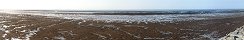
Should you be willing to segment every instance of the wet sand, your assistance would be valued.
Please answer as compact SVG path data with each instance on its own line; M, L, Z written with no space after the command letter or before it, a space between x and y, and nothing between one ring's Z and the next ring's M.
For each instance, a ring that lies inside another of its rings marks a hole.
M95 20L97 21L91 20L80 20L64 19L53 17L31 15L5 14L0 14L0 22L1 26L0 34L0 38L1 40L8 39L17 39L44 40L63 40L61 39L68 40L131 40L156 39L167 40L165 39L174 40L204 40L217 39L222 37L240 27L244 25L244 17L227 18L223 19L200 20L185 21L171 22L167 22L143 23L131 22L133 23L121 22L109 22L101 21Z

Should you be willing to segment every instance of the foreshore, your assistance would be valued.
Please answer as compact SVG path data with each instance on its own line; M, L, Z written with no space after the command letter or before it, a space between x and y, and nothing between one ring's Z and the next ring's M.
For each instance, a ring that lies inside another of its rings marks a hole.
M34 15L14 14L10 14L0 13L0 19L1 17L0 24L0 37L1 35L0 39L2 40L9 39L24 39L29 40L27 39L34 40L52 40L50 39L65 40L133 40L152 39L160 39L164 40L168 39L173 40L208 40L212 39L213 40L218 39L225 36L229 33L244 25L244 16L220 19L199 20L184 21L170 22L158 22L150 23L152 22L144 23L140 23L134 22L130 23L126 22L108 22L96 20L87 20L69 19L65 19L54 17L42 16Z

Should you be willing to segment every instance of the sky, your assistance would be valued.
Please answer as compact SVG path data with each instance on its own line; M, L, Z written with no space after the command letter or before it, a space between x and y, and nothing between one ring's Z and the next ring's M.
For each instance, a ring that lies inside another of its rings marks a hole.
M244 0L0 0L0 9L68 9L85 10L128 10L145 9L244 9Z

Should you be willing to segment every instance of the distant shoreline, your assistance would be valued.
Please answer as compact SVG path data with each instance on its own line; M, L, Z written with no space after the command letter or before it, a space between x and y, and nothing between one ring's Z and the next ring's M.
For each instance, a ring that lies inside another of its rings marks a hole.
M202 14L217 13L239 13L244 12L244 10L242 9L208 9L210 10L206 9L201 9L203 10L15 10L17 11L25 13L39 13L37 12L42 13L47 13L62 14L74 14L89 15L159 15L174 14Z

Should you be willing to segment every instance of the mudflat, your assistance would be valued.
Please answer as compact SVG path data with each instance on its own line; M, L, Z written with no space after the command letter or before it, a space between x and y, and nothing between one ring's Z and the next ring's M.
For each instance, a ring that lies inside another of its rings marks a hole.
M184 21L170 22L154 22L142 23L134 22L130 23L126 22L108 22L96 20L88 20L68 19L63 19L56 17L51 17L34 15L14 14L10 14L0 13L0 40L11 39L16 39L45 40L135 40L152 39L156 39L167 40L165 39L174 40L191 40L189 39L196 40L204 40L217 39L222 37L240 27L244 25L244 17L236 17L220 19L199 20Z

